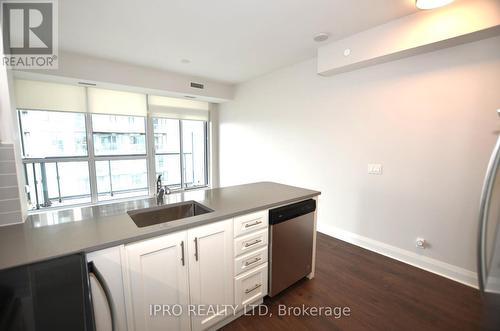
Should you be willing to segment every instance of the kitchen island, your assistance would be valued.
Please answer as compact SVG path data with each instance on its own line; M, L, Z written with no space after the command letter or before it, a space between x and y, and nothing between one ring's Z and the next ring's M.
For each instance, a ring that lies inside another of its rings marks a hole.
M141 228L137 227L126 211L157 206L156 198L142 199L124 202L49 211L30 215L23 224L0 227L0 270L7 268L40 261L78 252L88 252L145 239L218 221L253 212L310 198L319 195L321 192L270 182L255 183L235 186L175 193L165 196L163 205L188 201L195 201L214 210L212 212L192 217Z
M251 184L170 194L160 199L152 198L99 205L47 211L30 215L25 223L0 228L0 287L9 289L9 302L27 302L26 306L13 315L23 320L28 317L20 311L33 311L49 325L59 325L61 319L45 309L45 305L38 302L56 302L64 304L69 294L72 304L64 307L75 313L65 320L69 328L84 325L90 330L215 330L226 324L262 303L273 281L272 262L280 262L275 279L281 291L303 277L313 278L315 261L316 197L320 192L269 182ZM282 253L273 259L273 248ZM164 314L175 308L176 314Z

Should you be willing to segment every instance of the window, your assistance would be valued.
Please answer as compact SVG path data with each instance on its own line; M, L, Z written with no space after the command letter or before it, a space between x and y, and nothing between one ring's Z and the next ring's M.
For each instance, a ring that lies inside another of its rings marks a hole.
M28 161L24 163L24 167L28 189L28 200L32 209L62 205L85 203L91 202L91 196L89 176L89 169L87 161L35 162Z
M197 187L207 185L206 152L206 122L203 121L181 120L182 129L183 169L185 183L185 187Z
M43 111L22 110L20 113L20 126L23 144L23 156L29 158L50 157L87 156L86 130L84 114L78 113Z
M208 186L208 155L207 148L209 103L159 96L149 96L139 93L109 90L93 87L86 87L16 79L16 97L24 170L27 186L27 196L31 209L99 202L114 199L149 195L155 193L157 176L162 174L162 182L174 191Z
M27 192L30 209L95 202L105 200L136 196L145 196L149 194L146 146L146 117L134 116L109 115L33 110L20 110L19 115L23 152L23 160L28 192ZM87 150L92 147L87 145L87 117L90 117L92 125L91 135L94 155ZM91 176L96 177L96 193L93 198L91 186ZM90 164L95 164L95 175L92 175Z
M145 155L146 151L145 118L137 116L105 115L99 114L92 114L92 124L95 156L110 155Z
M120 198L149 195L146 150L146 117L135 116L92 114L92 130L94 150L96 158L95 164L97 187L97 197L99 201Z
M208 186L207 150L207 122L199 120L185 120L162 118L150 118L153 133L150 139L155 151L154 155L148 155L146 130L147 118L139 116L111 115L35 110L18 110L21 135L24 169L26 178L28 199L31 209L87 203L138 196L147 196L153 184L151 180L161 174L163 183L173 190ZM148 162L152 162L155 175L150 174ZM88 136L92 138L88 145Z
M154 143L155 147L155 159L156 173L162 175L162 182L167 185L172 189L185 188L191 188L207 186L208 182L207 169L207 146L206 142L207 132L207 121L183 120L160 118L153 118Z
M88 153L87 149L85 117L83 113L56 112L27 110L20 110L19 118L22 142L22 152L24 159L24 169L26 178L28 199L32 208L49 207L53 205L59 205L91 202L89 175ZM77 161L73 159L82 159Z
M156 173L162 176L162 182L170 188L173 189L180 189L182 186L180 160L180 125L178 120L159 118L153 118L154 141L156 154L155 157L155 163Z
M147 168L146 159L136 159L134 160L118 160L96 161L97 192L99 200L107 200L119 197L129 197L148 194Z

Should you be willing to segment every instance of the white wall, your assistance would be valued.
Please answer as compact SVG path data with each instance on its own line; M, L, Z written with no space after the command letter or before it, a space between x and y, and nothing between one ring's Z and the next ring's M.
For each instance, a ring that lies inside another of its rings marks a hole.
M320 230L470 284L474 283L478 202L484 173L500 124L495 110L500 107L500 38L496 37L330 77L317 76L315 59L296 64L237 86L234 101L220 105L220 181L222 186L266 180L321 190L318 221ZM383 176L367 175L367 163L383 163ZM415 248L416 236L424 237L431 245L426 251Z

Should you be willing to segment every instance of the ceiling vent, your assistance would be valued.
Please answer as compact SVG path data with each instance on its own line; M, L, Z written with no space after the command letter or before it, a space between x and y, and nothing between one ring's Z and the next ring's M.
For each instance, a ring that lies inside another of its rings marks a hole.
M204 89L204 85L200 83L191 82L190 85L193 88Z

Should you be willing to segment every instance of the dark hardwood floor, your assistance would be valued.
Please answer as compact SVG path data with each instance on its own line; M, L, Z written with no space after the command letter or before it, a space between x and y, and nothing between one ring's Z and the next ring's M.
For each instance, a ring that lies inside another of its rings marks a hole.
M266 298L264 302L272 316L243 316L223 328L224 331L271 330L284 330L289 331L304 330L491 330L496 328L484 327L482 321L483 309L481 296L477 290L425 271L325 235L318 233L316 277L312 280L304 279L274 298ZM315 306L350 307L350 316L336 319L332 316L313 317L309 316L278 316L279 305L294 306Z

